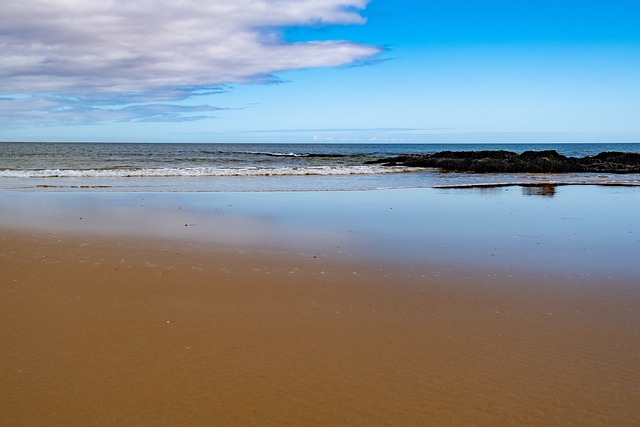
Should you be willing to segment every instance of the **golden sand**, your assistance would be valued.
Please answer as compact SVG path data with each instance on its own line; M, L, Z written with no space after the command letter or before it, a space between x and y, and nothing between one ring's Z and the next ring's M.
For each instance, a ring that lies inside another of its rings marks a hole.
M640 291L632 284L503 275L487 272L449 271L431 266L384 266L297 255L270 254L256 251L197 249L173 241L134 241L57 234L2 231L0 235L0 424L10 426L61 425L337 425L616 426L640 424Z

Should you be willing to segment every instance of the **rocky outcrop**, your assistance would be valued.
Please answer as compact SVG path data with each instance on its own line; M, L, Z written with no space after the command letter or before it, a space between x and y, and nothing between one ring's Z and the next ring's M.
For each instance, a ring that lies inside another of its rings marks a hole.
M486 150L484 151L446 151L430 154L406 155L367 162L393 166L428 167L451 171L494 172L508 173L515 172L550 173L587 172L626 173L640 173L640 153L612 152L604 152L594 156L589 156L581 158L567 157L554 150L534 151L526 151L520 154L502 150Z

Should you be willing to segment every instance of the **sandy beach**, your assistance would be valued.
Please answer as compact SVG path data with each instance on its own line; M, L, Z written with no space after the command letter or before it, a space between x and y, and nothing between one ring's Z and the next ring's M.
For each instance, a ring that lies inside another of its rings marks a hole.
M0 427L423 427L640 427L640 1L190 0L0 0Z
M406 259L353 256L352 247L307 241L307 251L284 245L276 249L253 242L207 241L159 233L136 236L108 223L100 227L75 203L65 211L23 210L27 218L40 217L41 222L27 226L9 222L5 203L0 234L0 411L3 425L502 425L592 426L640 424L640 295L633 265L628 275L578 275L552 270L524 271L495 266ZM198 229L179 217L183 232ZM74 229L62 213L73 211Z

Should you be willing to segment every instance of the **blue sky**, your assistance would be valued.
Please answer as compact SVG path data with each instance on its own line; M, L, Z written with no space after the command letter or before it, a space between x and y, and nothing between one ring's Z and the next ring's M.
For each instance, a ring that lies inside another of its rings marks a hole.
M173 141L177 142L302 141L502 142L507 141L640 141L640 1L527 1L291 0L177 1L170 4L156 0L123 1L115 0L96 6L85 0L26 0L12 3L0 19L0 44L9 47L1 53L0 140L69 141Z

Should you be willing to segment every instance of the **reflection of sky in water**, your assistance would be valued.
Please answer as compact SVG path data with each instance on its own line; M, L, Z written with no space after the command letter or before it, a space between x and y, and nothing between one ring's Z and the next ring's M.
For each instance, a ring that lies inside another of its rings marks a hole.
M587 274L640 277L640 219L640 188L577 186L536 189L515 186L511 187L472 189L417 189L347 192L175 193L0 193L0 223L82 230L115 230L130 234L150 234L216 242L252 244L270 248L287 247L311 253L334 250L339 245L345 255L364 256L424 263L443 263L451 265L485 265L491 267L532 269L576 275ZM84 215L83 224L77 220Z
M329 230L336 227L354 234L357 242L365 246L365 250L378 256L422 261L544 268L554 271L570 271L577 274L584 273L640 274L636 259L640 253L640 191L633 188L589 187L557 187L555 198L523 196L523 188L515 187L475 190L406 190L354 193L306 194L282 194L264 195L260 200L260 211L286 224L304 224ZM254 207L241 205L237 209L248 214Z
M472 173L440 172L436 170L423 170L419 172L352 175L266 176L172 177L87 178L13 178L0 180L0 189L27 191L136 192L246 192L275 191L342 191L376 189L421 188L484 185L566 183L609 183L614 182L630 185L640 186L640 174L605 174L583 173L552 174L498 173Z

